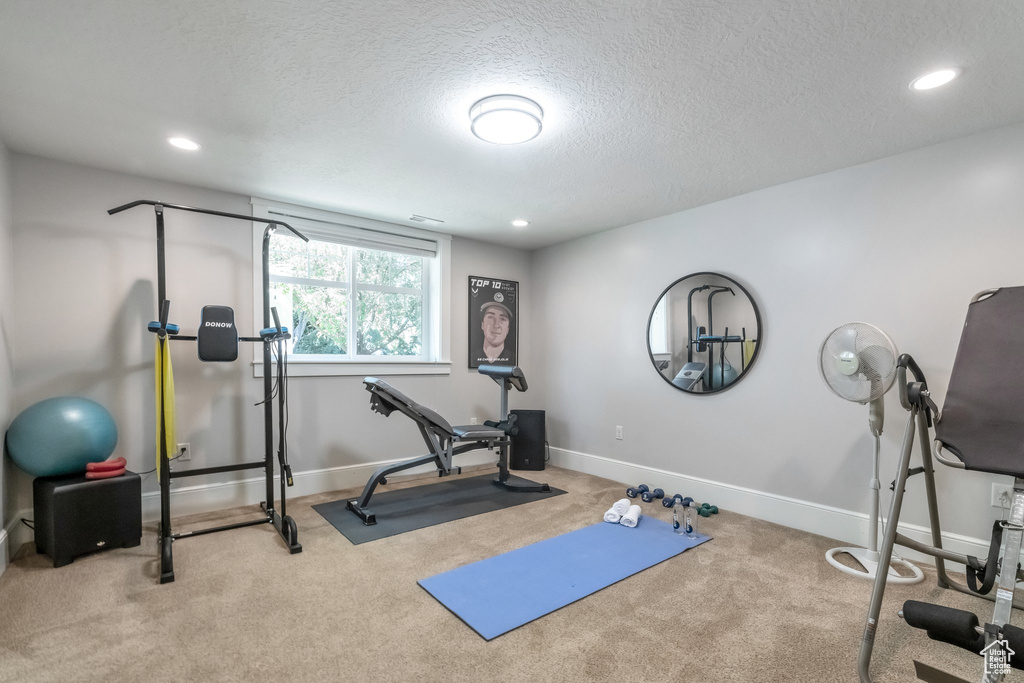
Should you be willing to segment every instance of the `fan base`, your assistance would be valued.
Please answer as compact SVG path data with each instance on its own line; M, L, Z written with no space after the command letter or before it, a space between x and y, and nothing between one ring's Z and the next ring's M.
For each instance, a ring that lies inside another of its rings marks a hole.
M850 575L873 580L876 576L878 568L878 553L862 548L843 547L830 549L826 554L826 560L834 567ZM893 557L890 564L898 564L913 572L913 576L901 576L890 566L888 571L887 584L912 584L921 582L924 577L922 570L909 562L897 557ZM848 554L860 565L861 569L850 567L839 562L834 556L841 553Z

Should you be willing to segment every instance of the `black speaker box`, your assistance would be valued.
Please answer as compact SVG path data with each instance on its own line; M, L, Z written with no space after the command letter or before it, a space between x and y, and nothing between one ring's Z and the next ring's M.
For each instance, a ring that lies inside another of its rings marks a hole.
M511 447L510 468L514 470L534 470L539 471L545 469L546 447L546 434L545 411L539 410L511 410L512 414L517 416L516 425L520 432L515 436L511 437Z
M138 546L141 542L141 480L138 474L126 471L123 475L107 479L91 480L80 474L36 478L33 483L34 505L35 541L37 552L48 555L53 559L54 567L68 565L74 558L86 553L109 548Z

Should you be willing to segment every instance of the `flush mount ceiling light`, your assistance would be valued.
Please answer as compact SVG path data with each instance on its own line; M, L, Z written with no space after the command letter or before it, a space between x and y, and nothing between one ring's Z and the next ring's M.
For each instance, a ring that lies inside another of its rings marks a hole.
M201 146L197 143L184 137L168 137L168 143L177 148L189 151L195 151L199 150Z
M471 131L480 139L495 144L516 144L526 142L533 139L541 132L543 115L543 111L537 103L529 99L513 95L496 95L479 100L470 108Z
M525 227L529 225L528 221L521 219L516 219L511 222L511 224L516 227Z
M950 82L960 75L961 70L957 68L948 68L929 73L921 76L913 80L910 85L911 90L926 90L936 88L946 84Z

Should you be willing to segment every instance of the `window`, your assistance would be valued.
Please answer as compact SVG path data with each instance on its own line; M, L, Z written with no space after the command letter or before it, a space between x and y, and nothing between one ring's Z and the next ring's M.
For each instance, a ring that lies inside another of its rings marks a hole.
M669 342L670 336L669 332L670 318L667 304L669 297L663 295L656 305L651 315L649 327L649 344L651 353L657 356L671 353Z
M308 244L285 230L277 230L269 244L271 306L277 307L281 322L292 330L289 348L292 375L389 373L414 374L448 373L447 317L449 237L422 230L333 213L253 200L253 214L263 218L279 217L310 238ZM254 275L255 320L262 322L262 289L258 267ZM254 263L260 263L264 225L254 224ZM257 353L253 361L259 366L263 357Z

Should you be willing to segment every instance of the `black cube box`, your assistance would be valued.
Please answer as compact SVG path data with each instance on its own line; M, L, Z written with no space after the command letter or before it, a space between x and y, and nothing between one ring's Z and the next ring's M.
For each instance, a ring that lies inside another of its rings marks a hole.
M107 479L87 479L84 474L79 474L36 478L33 484L34 504L35 540L37 552L48 555L53 559L54 567L66 566L76 557L94 551L112 548L138 546L141 542L141 480L138 474L126 471L123 475Z
M517 409L510 412L517 417L515 424L518 428L518 434L511 437L511 449L510 468L514 470L532 470L541 471L545 469L546 447L546 431L545 410L521 410Z

